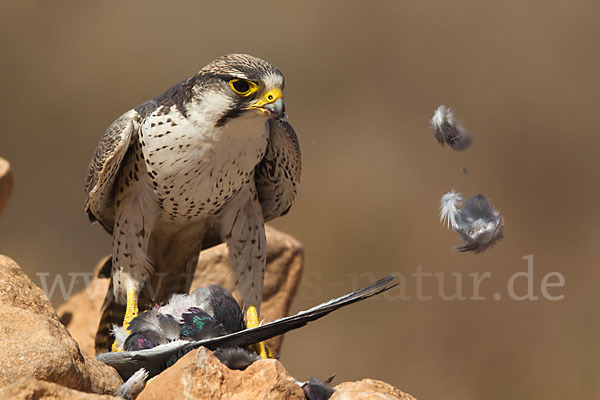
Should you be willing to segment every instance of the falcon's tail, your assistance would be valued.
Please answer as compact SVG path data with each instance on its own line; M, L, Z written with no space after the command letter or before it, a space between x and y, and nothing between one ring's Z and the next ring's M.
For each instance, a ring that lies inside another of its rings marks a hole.
M125 313L125 306L116 303L113 292L113 283L111 278L112 262L111 257L107 257L105 262L100 268L97 273L97 278L109 278L110 281L108 289L100 311L101 315L95 338L95 348L96 354L100 354L110 350L113 340L111 332L114 325L121 326Z
M113 283L111 279L107 293L100 311L101 315L95 338L95 350L97 355L105 352L110 351L114 338L111 333L114 326L122 326L125 313L125 306L116 303L113 291Z

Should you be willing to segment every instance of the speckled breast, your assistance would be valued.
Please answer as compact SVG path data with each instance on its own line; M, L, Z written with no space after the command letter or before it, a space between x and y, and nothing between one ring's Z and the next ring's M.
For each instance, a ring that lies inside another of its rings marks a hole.
M221 127L204 127L194 124L177 112L162 113L155 112L142 123L139 138L150 181L158 200L161 216L173 221L199 220L206 216L217 214L229 200L239 192L246 185L253 184L254 167L258 164L265 154L268 134L267 120L253 113L246 113Z

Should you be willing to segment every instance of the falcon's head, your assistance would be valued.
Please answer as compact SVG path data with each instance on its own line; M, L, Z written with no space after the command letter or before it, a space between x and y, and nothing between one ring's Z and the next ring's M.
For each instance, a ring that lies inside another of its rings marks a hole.
M254 113L268 118L285 119L285 109L283 98L284 79L282 73L268 62L252 56L243 54L233 54L220 57L206 66L193 78L194 91L194 99L203 116L213 121L215 126L224 126L230 119L238 117L245 113Z

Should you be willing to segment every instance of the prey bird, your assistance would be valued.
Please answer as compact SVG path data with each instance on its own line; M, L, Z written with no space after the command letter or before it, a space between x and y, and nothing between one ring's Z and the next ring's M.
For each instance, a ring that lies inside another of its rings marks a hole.
M173 318L180 321L180 340L175 340L169 327L166 331L154 314L141 313L146 322L138 325L135 318L132 322L130 336L117 341L125 343L126 351L98 354L97 359L114 367L125 381L143 367L151 378L173 364L182 356L193 349L203 346L214 351L215 356L231 368L241 369L255 361L252 354L245 351L246 347L301 327L338 309L382 293L395 287L393 275L389 275L367 286L304 311L249 329L237 330L243 326L243 315L236 303L227 300L219 294L211 300L198 302L196 291L189 296L182 298L173 298L167 305L156 310L166 318ZM190 305L197 310L202 311L187 317ZM142 337L152 337L155 342L138 341ZM201 316L197 321L193 320L194 315ZM209 292L215 292L211 285Z
M222 242L227 244L234 281L241 294L249 328L258 326L266 256L265 222L287 213L295 198L300 181L301 157L297 136L287 120L283 99L284 78L279 70L264 60L245 54L231 54L216 59L193 76L177 84L153 99L121 115L102 136L90 164L86 184L85 210L92 222L98 221L112 237L112 256L110 264L111 287L104 303L96 344L97 352L108 350L108 330L113 323L122 321L126 329L138 313L138 307L166 300L171 293L189 292L193 267L201 250ZM268 353L263 344L260 351L264 358Z
M129 328L130 332L126 332L122 327L115 327L113 331L119 348L128 351L136 351L152 348L178 340L197 341L210 338L215 338L246 329L243 312L230 291L218 285L211 285L197 289L189 295L175 293L165 305L141 313L131 321ZM231 369L244 369L260 357L245 348L235 346L216 349L214 355L224 364Z

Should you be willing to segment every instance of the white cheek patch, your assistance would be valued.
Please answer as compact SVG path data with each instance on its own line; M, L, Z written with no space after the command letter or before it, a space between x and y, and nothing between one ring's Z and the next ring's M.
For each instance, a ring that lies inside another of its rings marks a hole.
M234 104L232 99L220 92L216 91L210 91L193 103L189 108L189 114L196 124L201 125L213 126L222 115L224 111L233 108ZM202 120L198 120L199 116Z

